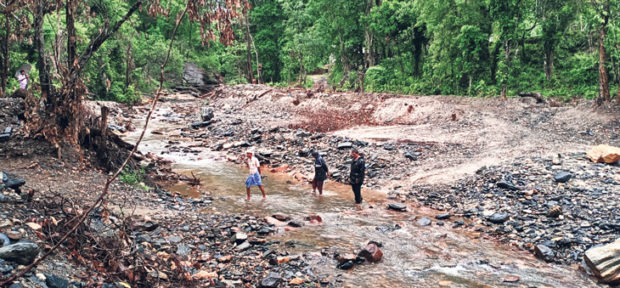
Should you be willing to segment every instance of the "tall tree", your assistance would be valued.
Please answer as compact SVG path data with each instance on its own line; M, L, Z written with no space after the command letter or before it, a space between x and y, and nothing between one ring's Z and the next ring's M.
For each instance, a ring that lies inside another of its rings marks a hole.
M607 59L605 43L607 36L609 22L611 15L611 10L612 0L591 0L591 4L597 12L599 19L599 23L598 30L599 34L598 41L598 56L599 88L598 103L607 102L610 100L609 84L608 75L606 64L606 57ZM616 1L612 1L616 4Z
M539 5L540 6L536 12L538 18L540 18L542 29L542 36L544 56L543 65L547 82L553 77L555 48L565 30L574 17L576 10L576 5L573 0L542 0Z
M523 8L524 0L490 0L490 7L491 15L497 26L499 31L499 39L503 46L504 50L504 55L503 68L501 72L500 82L501 86L501 98L506 100L507 94L507 88L509 84L511 69L511 54L514 52L510 50L519 34L517 30L522 19Z

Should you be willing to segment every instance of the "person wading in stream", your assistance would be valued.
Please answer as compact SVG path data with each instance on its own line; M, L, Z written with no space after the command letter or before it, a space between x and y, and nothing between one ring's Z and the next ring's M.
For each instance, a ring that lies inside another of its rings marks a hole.
M365 167L365 162L363 157L357 149L351 149L351 155L354 161L351 163L350 178L350 184L352 185L352 189L355 196L355 201L357 205L361 204L362 200L361 189L364 179Z
M317 151L312 151L312 155L315 159L314 165L315 167L315 174L312 182L313 194L316 193L317 187L319 191L319 195L322 195L324 181L325 181L329 172L325 161L320 155Z
M258 186L262 193L263 199L267 198L262 184L260 166L258 159L254 156L254 152L251 150L246 150L246 154L248 158L247 164L249 168L249 175L245 183L246 184L247 200L250 201L250 187L254 185L254 186Z

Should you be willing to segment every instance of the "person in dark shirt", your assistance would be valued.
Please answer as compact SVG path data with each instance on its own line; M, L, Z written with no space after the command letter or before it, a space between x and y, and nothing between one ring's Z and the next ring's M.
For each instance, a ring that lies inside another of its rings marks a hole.
M327 179L328 172L328 167L324 159L320 155L317 151L312 151L312 155L315 159L314 165L315 169L315 174L312 183L313 193L316 193L317 187L321 196L322 194L324 181Z
M350 184L352 185L352 189L355 196L355 200L356 204L361 204L362 200L361 189L364 179L365 169L365 162L363 157L357 149L351 149L351 155L354 161L351 163L350 178Z

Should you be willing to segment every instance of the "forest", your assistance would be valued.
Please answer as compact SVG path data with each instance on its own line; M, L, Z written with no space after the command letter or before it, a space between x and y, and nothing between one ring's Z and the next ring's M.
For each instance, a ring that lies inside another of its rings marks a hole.
M509 97L524 93L539 92L546 97L598 99L605 102L620 96L620 3L616 0L490 0L480 1L460 0L438 1L368 0L360 1L338 0L252 0L240 16L231 20L229 43L219 41L214 33L187 17L182 18L166 70L166 86L180 82L184 63L192 62L207 70L214 80L231 84L258 82L276 86L313 86L309 75L325 74L332 89L341 91L388 92L427 95L465 95L487 97ZM165 56L176 18L186 5L180 0L155 1L160 10L143 9L127 14L135 2L114 0L75 2L75 47L81 52L106 23L130 15L126 22L102 44L82 69L88 98L134 103L157 87L159 68ZM37 13L26 0L0 1L0 94L10 94L19 87L13 74L23 63L37 63L36 32ZM59 86L62 67L55 64L67 58L67 11L60 0L54 5L40 18L46 57L50 63L52 81ZM38 70L34 67L30 77L37 88Z

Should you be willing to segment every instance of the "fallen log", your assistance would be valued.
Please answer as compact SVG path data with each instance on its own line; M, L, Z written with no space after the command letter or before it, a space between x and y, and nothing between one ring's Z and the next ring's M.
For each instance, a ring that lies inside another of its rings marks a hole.
M546 103L546 102L543 96L540 92L520 92L517 94L521 97L532 97L536 99L537 101L537 103Z
M603 282L612 284L616 284L620 283L620 237L615 242L604 245L591 248L585 252L584 257L586 263L597 276L600 277Z

